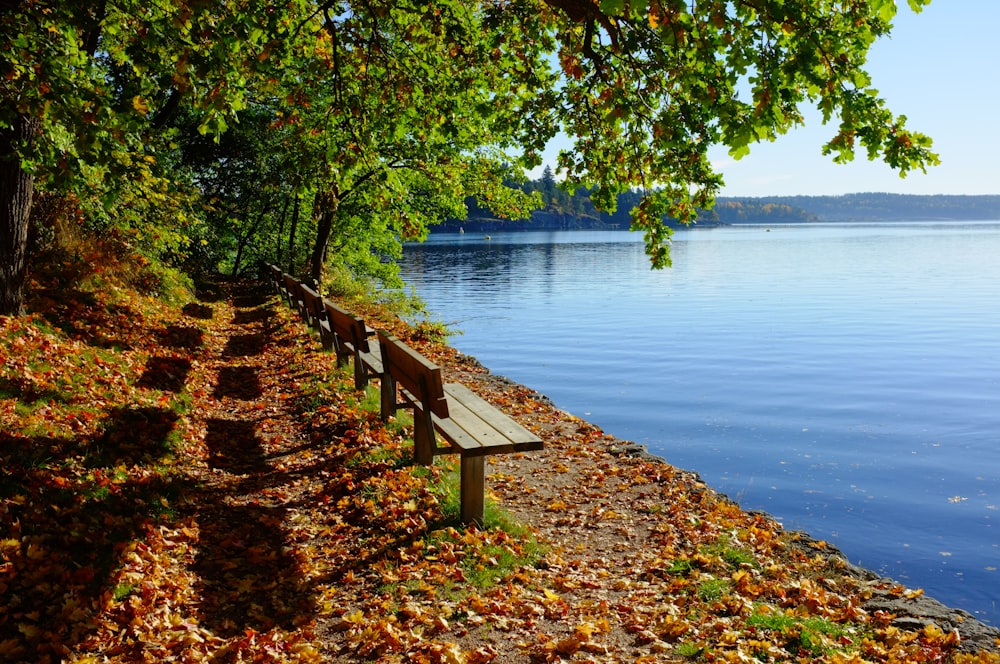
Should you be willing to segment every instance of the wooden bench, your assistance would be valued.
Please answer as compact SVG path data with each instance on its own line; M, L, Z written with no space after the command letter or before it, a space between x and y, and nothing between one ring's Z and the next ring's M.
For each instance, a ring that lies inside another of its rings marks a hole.
M370 377L381 377L384 371L380 348L377 344L370 343L368 338L375 333L368 328L362 320L324 298L323 303L325 315L333 332L334 349L337 354L338 365L343 366L349 359L353 359L355 384L356 390L365 390ZM381 407L383 419L387 417L388 407L383 396Z
M307 325L310 325L309 316L302 293L302 288L303 284L289 274L285 273L283 275L288 302L290 306L297 310L299 314Z
M399 407L412 408L414 413L414 458L416 463L431 465L434 454L455 453L461 454L461 518L464 523L482 523L485 503L485 459L490 455L543 449L541 439L461 384L443 383L440 368L396 338L379 331L378 335L384 368L382 380L383 404L391 404L389 413L382 412L384 419ZM435 433L439 433L449 446L437 447ZM397 403L397 387L403 401Z
M272 264L268 264L267 267L268 278L272 288L276 294L281 295L284 293L283 278L283 274L280 268Z
M301 282L300 289L304 307L308 313L308 322L312 328L318 331L322 347L327 351L332 351L335 347L334 333L324 306L324 300L315 290Z

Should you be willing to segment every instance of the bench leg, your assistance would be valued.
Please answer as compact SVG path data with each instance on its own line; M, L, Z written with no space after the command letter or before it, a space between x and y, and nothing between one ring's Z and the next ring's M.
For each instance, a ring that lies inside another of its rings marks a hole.
M368 381L368 374L360 355L361 355L359 351L354 354L354 371L355 389L358 391L362 391L366 388Z
M391 416L395 414L396 406L396 386L395 381L389 373L385 371L380 378L380 416L382 422L386 422Z
M468 457L462 456L461 463L461 479L460 492L461 504L460 513L462 522L466 524L475 523L482 526L484 519L485 491L485 456Z
M435 436L433 426L432 417L430 413L414 409L414 460L416 464L427 466L432 465L435 448Z

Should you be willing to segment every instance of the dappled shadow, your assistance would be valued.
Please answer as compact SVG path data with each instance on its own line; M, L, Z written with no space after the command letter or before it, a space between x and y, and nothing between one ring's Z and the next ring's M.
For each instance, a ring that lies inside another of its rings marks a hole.
M128 350L133 348L135 340L126 338L125 334L136 334L137 313L129 307L118 304L99 303L93 294L71 288L43 289L32 292L30 302L31 310L40 313L45 320L71 338L95 347Z
M84 441L42 436L31 437L0 434L0 530L3 540L0 574L0 644L4 644L3 661L63 661L67 647L83 642L97 626L92 615L93 608L108 601L128 543L141 539L143 530L160 521L164 507L174 501L180 491L170 481L154 473L129 473L116 467L91 464L89 473L74 472L69 463L91 447Z
M116 408L109 413L108 419L109 423L103 434L94 440L86 449L87 467L144 465L159 463L172 453L172 439L179 417L175 412L153 407L137 407L135 408Z
M67 403L67 397L63 391L47 387L41 388L35 385L33 381L26 377L20 379L0 378L0 398L12 398L20 401L27 405L37 401Z
M265 321L275 316L274 308L270 307L262 307L253 309L236 311L233 318L233 323L237 325L247 325L252 323Z
M225 297L225 292L218 284L207 282L196 285L195 292L195 297L201 302L207 302L209 303L222 301Z
M214 316L214 309L210 306L195 302L185 304L181 311L187 316L194 318L205 320L211 320Z
M263 352L265 341L264 335L259 334L252 334L234 335L230 337L223 353L224 356L237 357L245 357L258 355Z
M203 341L204 333L199 328L183 325L174 324L166 327L160 334L160 344L166 347L179 348L191 350L199 348L203 345Z
M141 388L154 389L176 393L181 391L185 385L188 374L191 368L191 360L187 358L167 357L155 357L148 358L144 371L137 384Z
M232 506L216 501L205 500L201 511L196 516L200 531L198 555L193 568L201 579L200 598L204 624L220 636L227 637L245 634L247 630L266 631L275 627L289 630L315 616L317 599L303 576L301 563L291 551L288 534L283 525L288 516L286 508L257 505Z
M244 287L239 294L234 294L231 301L234 307L238 309L248 309L258 307L266 303L268 296L268 292L266 288L258 285L259 286Z
M214 395L217 399L228 397L243 400L254 400L262 395L257 368L249 366L220 367Z
M266 470L262 443L256 434L254 423L249 421L212 418L207 420L205 443L209 452L208 462L210 467L227 471L236 474L247 474Z

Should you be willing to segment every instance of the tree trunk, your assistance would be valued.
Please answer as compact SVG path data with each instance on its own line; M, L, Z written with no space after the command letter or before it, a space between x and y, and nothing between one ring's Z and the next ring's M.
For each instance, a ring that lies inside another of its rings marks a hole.
M322 273L326 257L326 250L328 245L332 230L335 212L329 211L325 211L320 216L317 227L317 233L315 242L312 253L310 267L310 276L314 281L317 286L321 283Z
M26 274L28 231L34 188L34 175L23 168L22 162L17 150L30 144L37 129L37 122L28 116L18 115L12 128L0 131L0 315L20 315L24 313L23 291Z
M284 231L284 227L289 205L290 197L285 197L281 213L279 219L279 225L276 237L275 258L273 262L276 266L282 264L282 242Z
M245 234L238 236L237 251L232 270L232 276L235 277L239 275L239 268L244 251L260 227L265 217L270 211L272 205L268 204L258 213L256 221L251 225Z
M294 274L294 262L295 258L294 249L296 231L299 214L300 200L299 196L296 196L293 208L288 244L289 251L288 266L288 274Z
M317 219L317 229L310 262L310 275L317 288L321 285L323 269L326 261L327 251L340 200L340 190L335 184L330 188L317 194L313 202L313 214Z

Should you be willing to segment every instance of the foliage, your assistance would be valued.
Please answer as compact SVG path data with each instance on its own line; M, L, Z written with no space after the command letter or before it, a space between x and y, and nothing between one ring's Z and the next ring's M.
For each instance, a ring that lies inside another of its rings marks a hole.
M1 162L12 200L3 220L15 269L4 275L4 301L21 286L22 212L30 208L33 186L48 194L75 192L90 229L130 233L145 256L198 271L247 271L263 258L320 281L326 264L335 263L390 284L400 241L423 238L429 225L463 214L466 198L504 218L522 218L539 205L542 192L556 211L568 211L575 199L551 191L553 172L532 195L517 187L523 166L535 166L545 145L561 130L574 145L560 157L557 169L569 187L586 186L596 207L612 213L621 192L640 192L630 211L632 228L643 230L653 265L669 263L667 216L687 223L712 203L721 181L706 157L710 145L727 145L738 158L757 141L771 140L801 122L800 105L816 105L834 130L823 150L841 163L860 153L884 160L902 173L936 163L929 138L906 128L906 117L889 112L864 69L865 55L875 40L888 34L897 9L894 0L836 2L604 0L518 0L511 2L443 0L292 2L282 3L94 3L20 0L0 13L4 49L0 49L0 137L7 153ZM909 0L915 12L928 0Z
M926 136L905 129L905 116L894 116L886 108L863 68L868 47L889 31L897 6L893 0L840 3L732 2L708 1L698 3L602 1L600 12L569 0L550 4L565 8L572 21L559 25L556 32L565 84L559 89L559 118L574 140L574 152L564 152L558 161L571 183L594 184L593 197L599 208L613 206L615 194L626 188L641 187L648 195L633 209L633 227L643 230L654 266L668 263L668 230L659 222L664 213L685 223L694 219L697 208L708 208L721 182L706 156L710 145L725 144L736 158L745 155L753 143L773 139L801 122L800 104L815 104L822 112L824 122L840 121L835 134L822 150L839 162L851 161L859 148L870 158L882 158L902 173L937 162ZM917 12L927 0L910 0L910 8Z

